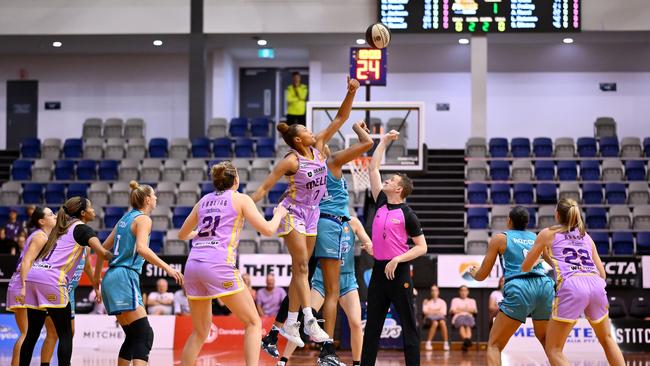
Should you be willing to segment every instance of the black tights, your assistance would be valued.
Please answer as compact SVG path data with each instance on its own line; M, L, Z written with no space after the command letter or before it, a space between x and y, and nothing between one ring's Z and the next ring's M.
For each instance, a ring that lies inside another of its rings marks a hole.
M48 315L51 317L59 339L57 352L58 364L61 366L70 366L72 351L72 340L71 307L69 303L65 308L49 308L45 311L33 309L27 309L27 313L28 325L26 337L22 345L20 352L20 366L28 366L30 365L34 349L39 337L44 324L45 320Z

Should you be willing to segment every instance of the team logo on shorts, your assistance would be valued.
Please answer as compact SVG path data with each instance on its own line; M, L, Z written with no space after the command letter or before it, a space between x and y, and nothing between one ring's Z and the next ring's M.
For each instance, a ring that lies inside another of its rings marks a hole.
M50 294L46 295L46 297L47 301L51 302L55 302L57 299L57 295L53 294Z
M232 287L234 286L234 282L232 281L226 281L222 284L225 289L233 288Z

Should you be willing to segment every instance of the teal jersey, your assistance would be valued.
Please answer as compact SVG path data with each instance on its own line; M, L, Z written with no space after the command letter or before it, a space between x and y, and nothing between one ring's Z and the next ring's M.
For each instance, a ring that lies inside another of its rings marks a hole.
M507 239L507 244L504 254L500 256L501 265L503 269L505 281L513 278L525 276L532 274L533 275L545 276L545 271L541 263L537 264L529 273L522 272L521 268L523 261L535 242L536 234L526 231L509 230L504 233Z
M350 217L349 208L349 196L347 183L344 177L339 178L333 177L331 170L328 169L326 183L327 192L320 202L319 208L321 213L324 213L336 216Z
M134 270L140 274L144 263L144 259L138 255L136 248L136 238L131 229L132 224L136 217L143 214L141 211L131 209L118 222L116 226L113 249L113 259L109 262L109 267L125 267Z
M355 273L354 252L355 236L350 225L346 221L343 225L343 231L341 235L341 239L340 243L341 249L341 263L340 274Z

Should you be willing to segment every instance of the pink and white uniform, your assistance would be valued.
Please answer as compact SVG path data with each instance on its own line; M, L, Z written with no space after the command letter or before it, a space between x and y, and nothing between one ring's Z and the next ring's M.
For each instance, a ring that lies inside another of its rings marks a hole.
M316 236L318 223L320 215L319 203L327 191L327 166L325 156L315 148L310 147L314 156L313 160L300 155L297 151L291 149L289 153L295 154L298 158L299 168L295 174L287 176L289 186L286 193L286 197L282 200L281 204L288 208L289 213L284 217L278 230L278 236L284 236L295 230L300 233L307 236Z
M589 234L581 235L578 229L570 232L556 233L552 246L551 257L554 264L554 268L557 285L557 290L552 309L552 319L560 321L575 322L583 312L589 320L596 323L601 321L608 315L608 301L605 289L606 283L601 277L593 261L593 245Z
M244 217L233 208L233 200L234 190L227 190L222 192L213 192L202 197L198 204L198 219L199 233L193 240L193 245L188 258L185 269L185 288L188 299L210 299L233 294L247 289L236 266L237 249L241 230L244 224Z
M62 308L67 306L69 299L68 285L72 278L84 253L84 246L79 245L75 240L73 235L75 227L83 222L77 220L68 229L66 233L59 238L48 255L34 262L26 280L26 287L25 306L29 308L41 309L50 308Z
M16 270L12 276L8 285L6 303L6 308L9 312L14 310L12 309L25 308L25 305L18 301L22 287L20 276L21 267L23 258L29 247L33 238L34 238L37 233L45 233L40 229L35 231L26 239L24 247L18 259Z

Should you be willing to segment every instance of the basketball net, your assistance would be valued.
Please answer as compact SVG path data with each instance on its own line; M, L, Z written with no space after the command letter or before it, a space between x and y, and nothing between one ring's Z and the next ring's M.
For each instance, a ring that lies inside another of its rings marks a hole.
M350 164L351 169L353 184L353 190L357 193L362 192L370 188L369 172L369 168L371 157L364 156L354 159Z

